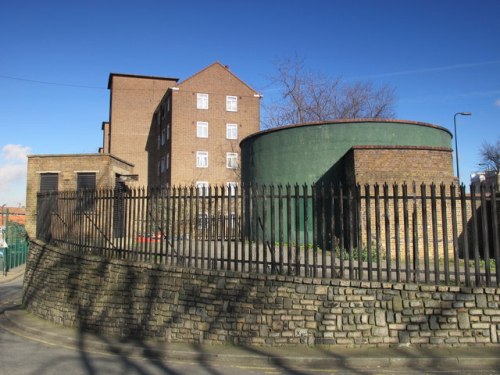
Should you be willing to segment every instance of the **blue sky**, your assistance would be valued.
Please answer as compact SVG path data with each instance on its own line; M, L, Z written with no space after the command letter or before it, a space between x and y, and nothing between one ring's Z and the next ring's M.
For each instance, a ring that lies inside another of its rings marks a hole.
M345 80L369 80L376 84L390 84L396 88L396 118L427 122L453 130L453 114L467 110L474 114L469 117L457 117L461 178L467 183L470 173L478 169L478 151L484 141L494 142L500 134L500 0L447 0L393 1L387 0L231 1L175 1L127 0L47 1L2 1L0 14L0 204L16 205L25 203L26 167L25 154L95 153L102 142L101 123L109 118L109 92L106 88L109 72L186 78L215 61L228 65L235 74L264 95L264 105L276 95L275 87L269 86L269 78L274 72L274 60L297 54L304 58L308 69Z

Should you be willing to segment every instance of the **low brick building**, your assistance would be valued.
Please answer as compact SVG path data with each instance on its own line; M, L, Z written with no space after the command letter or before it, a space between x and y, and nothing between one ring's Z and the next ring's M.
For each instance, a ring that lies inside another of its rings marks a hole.
M71 191L83 189L113 188L127 180L135 180L134 166L130 163L109 154L65 154L63 155L28 155L28 161L26 215L26 230L31 237L35 234L37 209L37 193L55 191Z

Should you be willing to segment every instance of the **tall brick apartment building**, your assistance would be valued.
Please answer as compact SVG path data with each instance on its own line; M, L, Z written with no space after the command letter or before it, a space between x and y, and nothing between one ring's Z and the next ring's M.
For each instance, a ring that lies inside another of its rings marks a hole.
M134 173L138 175L138 184L143 186L176 185L234 185L240 182L239 163L239 143L241 139L260 130L260 95L237 77L226 67L217 62L179 83L177 78L152 77L118 74L111 74L108 87L111 91L110 100L110 121L103 123L103 153L110 153L135 165Z

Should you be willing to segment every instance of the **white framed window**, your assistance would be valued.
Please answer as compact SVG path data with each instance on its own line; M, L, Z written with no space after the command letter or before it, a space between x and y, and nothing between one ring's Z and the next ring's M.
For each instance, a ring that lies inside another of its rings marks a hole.
M208 122L197 121L197 137L200 138L208 138Z
M238 166L238 153L234 153L230 152L232 153L226 153L226 167L230 169L236 169Z
M166 130L167 129L163 128L161 130L161 145L163 146L165 145L166 137Z
M238 108L238 104L237 100L238 100L237 96L226 96L226 111L237 112Z
M167 124L166 133L166 139L169 140L170 138L170 124Z
M196 181L196 185L195 185L198 191L199 195L204 196L202 195L207 195L208 193L209 184L208 181Z
M231 196L235 196L236 192L237 182L228 182L226 183L227 191L227 195Z
M208 152L206 151L197 151L196 154L196 167L201 168L207 168L208 166Z
M197 94L197 109L208 109L208 103L209 97L208 99L208 94L198 93Z
M237 124L229 123L227 124L226 125L226 139L238 139L238 126Z
M160 171L161 173L165 173L166 170L165 165L166 167L165 161L166 163L165 157L162 157L160 163Z

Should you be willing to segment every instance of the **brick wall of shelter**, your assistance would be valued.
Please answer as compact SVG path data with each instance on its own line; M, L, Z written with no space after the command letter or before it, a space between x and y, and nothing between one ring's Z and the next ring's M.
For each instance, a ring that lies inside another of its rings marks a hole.
M456 181L453 172L452 150L445 148L405 146L354 146L345 157L346 163L346 175L348 184L390 184L397 183L401 184L405 182L409 184L415 181L419 186L422 182L428 184L432 183L439 184L444 183L448 185Z
M447 148L407 146L354 146L345 157L346 179L348 184L360 184L364 190L363 185L367 184L371 185L371 194L375 193L372 185L379 184L380 197L383 198L383 187L386 182L389 186L389 199L386 213L383 199L380 202L381 221L380 226L380 247L385 252L388 248L392 249L393 258L398 244L395 226L395 204L392 184L399 184L399 194L402 194L402 183L408 183L409 207L409 234L413 233L412 213L416 212L419 256L422 260L426 251L433 260L435 247L441 259L447 251L452 259L453 253L453 234L451 201L449 200L450 192L450 185L457 182L453 172L452 150ZM421 184L427 184L426 195L431 196L430 186L433 182L436 186L436 206L434 223L432 219L432 204L429 198L425 204L427 221L428 225L424 226ZM461 204L457 201L457 220L456 231L460 237L463 226L461 220ZM404 214L402 201L400 199L398 211L401 229L403 226ZM386 229L383 218L387 218L390 222L389 229L389 242L386 241ZM363 222L362 229L364 236L363 245L367 244L367 223ZM375 241L376 221L372 219L371 225L372 241ZM441 199L440 187L443 183L446 187L444 205ZM364 200L361 209L361 217L366 218L366 203ZM375 218L375 202L372 198L371 207L371 217ZM404 246L404 234L400 229L399 245ZM467 210L469 220L471 211L470 202ZM446 223L443 219L443 207L446 213ZM457 186L457 200L459 194ZM414 200L414 196L420 197Z
M39 316L59 324L78 327L111 335L151 338L175 342L203 342L217 344L232 343L254 345L379 345L399 344L422 345L481 345L498 343L500 324L500 288L474 288L354 281L202 270L170 267L165 265L136 263L129 261L110 260L90 255L79 255L35 241L31 243L24 283L24 302L28 310Z
M58 191L75 191L77 187L77 172L96 172L96 188L110 188L115 186L115 182L116 174L131 174L134 169L133 165L108 154L75 154L73 155L36 155L28 156L27 188L26 203L26 229L29 236L34 236L36 232L37 198L37 194L40 188L41 173L58 173Z
M178 81L174 79L111 74L110 81L111 98L110 103L110 135L109 152L118 157L132 163L139 178L138 183L144 186L148 185L148 157L146 149L148 139L154 111L165 94L168 88L173 86Z

